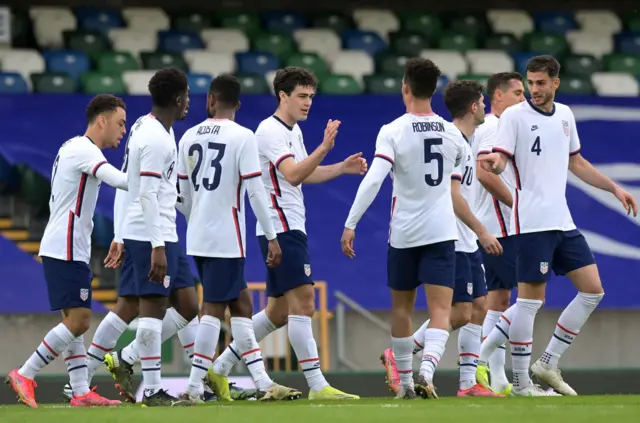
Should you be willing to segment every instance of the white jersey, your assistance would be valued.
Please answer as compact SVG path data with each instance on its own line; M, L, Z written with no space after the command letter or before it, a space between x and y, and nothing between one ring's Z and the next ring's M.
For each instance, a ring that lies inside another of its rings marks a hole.
M476 183L477 193L475 211L475 215L489 232L498 238L509 236L509 228L512 209L495 199L480 183ZM472 149L474 157L490 153L495 145L497 137L499 118L492 114L485 117L485 122L476 129L472 142ZM513 191L514 185L514 171L510 162L499 176L511 191Z
M462 196L467 203L471 211L475 214L476 195L478 182L475 174L476 162L470 143L473 143L473 137L470 142L462 135L466 142L463 156L458 166L456 166L452 175L452 179L456 179L461 181L460 191ZM455 244L455 252L474 253L478 248L476 234L465 224L458 218L456 220L458 232L458 239Z
M393 248L409 248L458 239L458 234L451 194L451 176L456 165L460 163L466 151L467 145L460 131L453 124L434 114L426 116L407 113L381 128L376 143L375 157L389 161L392 165L393 193L389 243Z
M51 184L50 215L41 243L39 255L67 261L80 261L88 264L91 256L91 236L93 228L93 218L101 182L96 176L97 170L107 162L101 150L87 136L79 136L66 141L60 148L53 164Z
M123 239L127 239L151 242L153 247L162 246L166 242L177 242L176 221L176 213L175 206L177 198L177 191L176 186L177 178L176 163L177 159L176 146L173 130L168 131L153 115L149 114L138 119L131 130L130 136L127 144L127 157L126 170L128 178L130 199L120 231ZM140 201L145 203L144 209Z
M186 131L179 144L178 179L189 180L190 184L182 184L191 192L183 194L190 198L190 208L187 232L187 254L193 256L232 258L245 257L246 245L245 212L245 180L261 176L257 145L252 131L230 120L208 119Z
M552 113L547 113L537 108L528 101L507 108L500 118L497 139L493 151L501 152L510 157L514 167L515 183L513 209L514 213L510 223L510 234L516 234L557 230L566 231L576 229L566 201L566 187L570 155L579 153L580 145L574 115L568 106L555 102Z
M289 183L278 169L283 160L292 157L297 163L303 161L308 155L305 147L301 130L297 124L291 127L275 116L271 116L261 122L255 133L258 146L263 182L267 191L269 204L272 214L273 224L277 234L291 230L299 230L306 233L305 225L306 221L304 199L302 191L302 184L295 187ZM258 235L264 235L264 230L258 222L256 231Z

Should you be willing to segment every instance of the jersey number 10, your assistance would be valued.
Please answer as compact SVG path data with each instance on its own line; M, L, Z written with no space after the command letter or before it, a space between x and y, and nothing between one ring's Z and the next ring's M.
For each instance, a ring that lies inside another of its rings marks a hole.
M210 191L216 190L220 183L222 168L221 161L224 156L226 144L210 142L208 144L208 149L218 151L216 157L211 160L210 165L214 170L213 178L203 177L201 183L205 190ZM198 158L191 175L191 180L195 191L199 191L200 185L197 179L199 171L201 167L204 156L203 148L202 145L196 143L191 146L189 150L189 157L193 157L194 153L198 151Z

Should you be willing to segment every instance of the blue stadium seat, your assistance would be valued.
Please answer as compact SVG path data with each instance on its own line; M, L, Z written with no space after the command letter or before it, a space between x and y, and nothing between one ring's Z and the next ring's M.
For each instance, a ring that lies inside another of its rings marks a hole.
M189 89L191 94L207 94L209 89L210 84L212 79L212 75L200 73L189 73L188 76Z
M158 50L173 53L182 53L187 50L194 49L204 49L204 44L198 33L187 31L182 31L168 30L158 32Z
M49 72L54 72L65 73L77 79L81 74L90 70L90 61L87 55L83 52L68 50L50 50L43 53L48 73Z
M540 12L534 14L534 20L538 31L558 33L563 34L570 30L578 28L578 25L572 12Z
M6 94L11 93L29 93L29 87L27 83L20 74L12 72L2 72L0 75L0 93Z
M440 77L437 84L436 91L439 92L448 84L449 80L446 76L440 76Z
M269 31L275 31L289 33L297 29L303 28L307 26L306 19L302 14L295 12L287 12L271 11L263 14L262 16L265 28Z
M512 55L514 62L515 71L520 73L524 75L526 74L526 66L528 61L533 57L539 55L539 53L533 52L521 52Z
M241 53L236 53L236 59L238 66L237 73L246 74L254 74L263 75L270 71L277 70L280 66L280 61L275 54L267 52L245 52Z
M94 229L93 227L92 237L95 244L103 249L108 250L113 239L114 234L114 230L113 221L103 215L95 214L93 219L94 223Z
M616 51L629 54L640 54L640 33L622 33L615 36Z
M107 32L109 29L123 27L124 25L124 21L119 11L108 9L85 7L80 7L74 10L78 23L78 29L95 30L103 32Z
M387 47L386 43L378 33L371 31L348 30L343 33L342 37L344 46L346 49L357 50L362 50L367 52L372 55L374 55L379 52L385 50Z

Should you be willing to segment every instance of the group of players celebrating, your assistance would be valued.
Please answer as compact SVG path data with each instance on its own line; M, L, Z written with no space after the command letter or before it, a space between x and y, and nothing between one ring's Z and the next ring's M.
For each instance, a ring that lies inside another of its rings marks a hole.
M365 175L346 222L341 241L343 254L354 259L355 228L389 173L394 181L387 264L388 285L392 294L392 347L382 354L388 385L398 399L437 398L433 377L451 331L459 329L460 396L540 396L577 394L562 378L557 363L604 295L593 254L573 223L565 197L567 170L589 184L615 194L629 213L638 214L633 197L583 159L574 117L569 107L554 102L560 66L552 56L538 56L528 62L526 79L532 99L525 101L522 75L502 72L491 76L487 88L492 110L486 117L482 85L473 81L452 81L444 90L444 101L453 119L452 124L434 113L431 103L441 71L430 59L408 59L401 90L407 113L380 129L370 171L360 152L328 167L320 164L334 146L341 121L329 119L320 145L308 155L298 123L307 119L317 83L310 71L292 66L278 71L273 84L278 104L276 112L260 123L255 133L235 122L242 87L232 75L220 75L211 82L206 107L208 119L187 130L176 147L172 125L187 116L190 93L185 73L172 67L160 70L149 80L152 112L137 119L130 131L121 172L106 162L101 150L118 146L126 131L126 105L113 95L97 95L86 108L87 131L63 144L53 164L49 220L40 249L51 308L62 312L62 322L52 329L25 363L8 374L7 382L23 404L36 408L34 379L39 371L62 353L69 373L70 406L111 406L121 402L101 397L90 384L95 371L104 363L126 401L136 402L132 379L134 363L141 362L144 406L185 406L201 403L207 391L222 401L232 400L228 376L236 363L243 360L256 385L255 398L264 401L298 399L303 393L272 381L265 369L258 342L284 325L309 387L309 400L359 400L329 385L322 372L311 322L316 308L305 224L306 214L301 185L323 183L345 174ZM91 319L91 272L89 266L93 214L102 181L118 189L114 209L114 238L104 266L122 269L116 307L102 320L87 350L83 338ZM560 317L544 356L530 367L533 374L556 390L547 392L531 382L529 370L534 319L543 302L550 271L569 277L579 292ZM253 306L244 276L246 242L244 193L258 220L256 234L267 268L267 308L252 316ZM187 390L176 398L161 388L161 343L176 334L192 364ZM430 318L411 336L416 289L425 286ZM223 319L228 306L233 341L214 361ZM135 341L123 349L114 351L118 339L134 318L139 318ZM187 217L186 253L177 245L176 208ZM200 309L186 254L194 258L203 288L203 303ZM512 347L513 385L509 383L504 370L506 342ZM418 376L413 377L412 356L422 351L423 357ZM511 291L518 287L518 300L510 308Z

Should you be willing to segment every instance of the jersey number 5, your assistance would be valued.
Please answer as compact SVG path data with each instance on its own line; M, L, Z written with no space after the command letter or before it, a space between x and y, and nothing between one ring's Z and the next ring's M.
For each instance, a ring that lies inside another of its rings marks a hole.
M430 186L439 186L443 179L443 155L439 152L433 152L432 147L436 145L442 145L443 141L442 138L435 138L431 139L424 139L424 160L425 164L429 163L435 159L437 167L435 179L431 174L425 174L425 182Z
M202 186L208 191L213 191L219 186L221 177L222 167L220 162L224 156L226 144L210 142L208 144L208 149L217 151L217 154L215 158L211 160L210 166L214 169L213 179L211 180L207 177L202 177ZM194 153L198 151L198 158L191 175L191 180L195 191L199 190L200 185L198 182L197 178L203 159L203 147L199 144L193 144L189 150L189 157L193 157Z
M540 156L541 152L540 136L538 136L534 141L532 146L531 148L531 152L536 153L537 156Z

